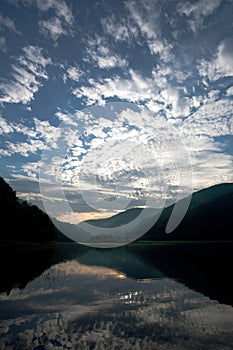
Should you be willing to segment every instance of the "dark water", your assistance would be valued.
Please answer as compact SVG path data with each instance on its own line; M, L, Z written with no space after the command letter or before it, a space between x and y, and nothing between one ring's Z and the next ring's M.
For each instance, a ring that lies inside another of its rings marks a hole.
M227 350L233 349L233 308L232 265L233 243L225 243L197 244L135 245L109 250L98 250L72 244L64 244L46 249L37 247L24 247L2 244L0 251L1 279L0 309L1 325L0 349L122 349L150 349L163 350L200 349Z

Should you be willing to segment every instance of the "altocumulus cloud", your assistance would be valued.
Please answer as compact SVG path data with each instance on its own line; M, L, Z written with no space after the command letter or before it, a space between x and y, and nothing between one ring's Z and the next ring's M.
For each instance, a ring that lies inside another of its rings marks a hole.
M173 201L179 188L176 170L168 151L163 153L159 147L159 139L165 145L175 145L177 137L189 156L192 168L193 190L218 183L233 181L231 144L233 129L232 121L233 71L232 32L232 2L219 0L189 1L126 1L91 4L87 6L75 5L67 1L43 0L7 0L2 0L3 14L0 18L0 41L3 76L7 77L0 80L2 111L0 121L0 152L4 167L1 171L5 177L22 180L29 179L38 179L38 168L46 166L41 159L42 152L49 150L59 151L60 139L64 140L68 150L64 157L55 156L47 170L49 178L60 171L69 199L74 202L74 195L68 188L77 187L82 173L83 192L94 191L93 174L97 172L96 185L102 196L112 200L116 194L121 197L130 197L135 205L143 202L144 197L149 196L159 199L165 191L165 183L169 187L166 197ZM126 108L111 118L108 102L133 103L135 108ZM181 147L177 148L176 159L183 171ZM86 213L90 211L81 200L77 192L77 201ZM98 105L99 112L93 113L84 107ZM133 157L134 145L138 145L137 166ZM29 188L23 195L37 200ZM17 6L17 11L8 11L8 6ZM155 154L152 158L151 151L153 147ZM55 195L53 200L59 202Z
M30 45L23 48L23 54L16 59L16 63L12 65L12 74L11 72L12 79L9 81L7 80L0 82L0 90L2 91L2 95L0 98L0 102L15 103L20 103L26 104L31 101L34 97L34 95L42 84L43 80L47 80L48 76L46 70L46 66L51 63L51 59L43 56L43 48Z

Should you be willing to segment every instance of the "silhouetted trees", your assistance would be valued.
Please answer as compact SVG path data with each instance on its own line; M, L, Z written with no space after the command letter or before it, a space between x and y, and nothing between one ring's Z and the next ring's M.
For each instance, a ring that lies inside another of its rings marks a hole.
M165 233L166 225L174 206L173 205L164 209L157 222L141 239L148 240L233 240L232 220L233 200L233 183L217 185L197 192L193 194L191 203L185 216L179 226L170 234ZM70 241L67 237L57 230L47 215L36 206L28 204L26 201L19 201L14 190L0 176L0 218L1 222L0 239L20 241L43 242L54 241ZM132 209L108 219L100 220L93 222L97 227L116 227L126 223L139 214L141 209ZM61 231L66 230L71 233L77 230L77 226L63 223L59 223L61 227Z
M0 177L0 221L1 219L0 239L21 241L42 242L46 242L54 240L56 230L53 224L47 215L36 206L28 204L25 200L21 204L16 195L16 192L6 183L4 179Z
M233 205L233 184L227 183L213 186L199 191L193 194L191 202L187 212L182 221L174 231L168 234L165 233L166 225L175 205L165 208L156 224L142 237L142 239L149 240L207 240L211 241L228 240L233 240L233 223L232 219Z

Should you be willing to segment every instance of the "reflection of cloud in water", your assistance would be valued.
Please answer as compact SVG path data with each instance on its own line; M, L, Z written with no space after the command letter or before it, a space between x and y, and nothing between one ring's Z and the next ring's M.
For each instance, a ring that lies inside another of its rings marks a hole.
M30 282L24 290L13 290L9 296L1 295L0 303L1 309L7 315L2 323L2 336L0 342L0 348L9 349L31 349L44 344L43 349L139 349L173 350L184 349L198 349L201 345L205 349L215 350L220 349L228 350L232 341L233 325L233 307L218 304L170 279L153 280L149 282L132 280L113 269L81 265L76 261L70 261L55 265L34 281Z
M98 276L102 278L107 278L110 276L118 278L125 278L126 276L122 273L120 273L117 271L109 268L96 266L89 266L81 264L74 260L73 261L69 261L64 263L60 263L51 267L50 272L57 274L63 274L67 276L70 275L91 275Z

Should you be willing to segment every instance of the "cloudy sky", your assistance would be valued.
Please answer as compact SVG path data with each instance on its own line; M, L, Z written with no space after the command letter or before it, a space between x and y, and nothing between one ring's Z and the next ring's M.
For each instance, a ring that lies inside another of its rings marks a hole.
M54 216L73 222L78 214L81 219L104 216L132 206L162 206L165 200L172 201L191 192L214 184L233 181L232 161L233 157L233 27L233 0L208 0L190 1L160 0L95 1L61 0L0 0L0 105L0 164L1 176L7 179L23 198L40 205L42 199L47 201ZM72 207L72 215L65 209L64 200Z

